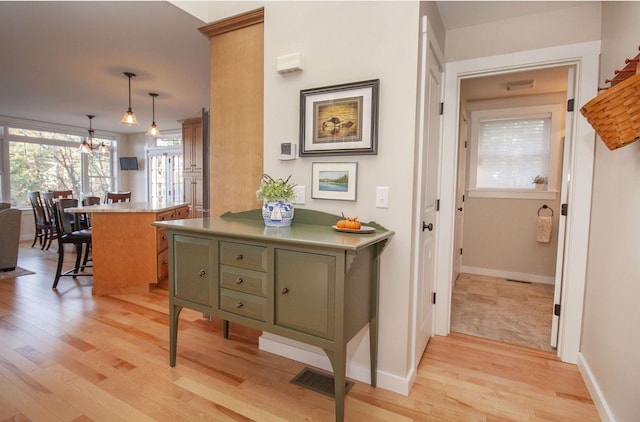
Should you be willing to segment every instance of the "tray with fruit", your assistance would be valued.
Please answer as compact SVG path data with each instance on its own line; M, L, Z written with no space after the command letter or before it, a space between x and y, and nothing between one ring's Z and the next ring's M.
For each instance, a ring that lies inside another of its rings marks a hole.
M370 233L375 232L376 229L374 227L366 226L362 225L360 221L358 221L358 217L345 217L332 226L332 228L337 231L349 233Z

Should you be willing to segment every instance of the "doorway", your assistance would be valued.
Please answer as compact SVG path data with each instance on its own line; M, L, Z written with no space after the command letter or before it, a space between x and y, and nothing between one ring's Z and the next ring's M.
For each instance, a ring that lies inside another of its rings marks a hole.
M566 65L576 67L575 103L577 109L597 94L600 43L596 41L577 44L566 45L447 63L445 71L443 121L441 157L442 165L440 181L441 209L437 247L442 253L438 255L436 283L437 297L445 297L435 308L435 334L446 335L450 333L452 287L454 223L455 219L455 190L458 146L456 142L445 142L457 138L460 103L460 83L462 79L501 73ZM563 281L561 295L562 308L559 319L558 345L557 354L564 362L577 363L579 349L584 295L593 167L593 158L595 146L595 132L585 119L575 118L573 122L571 136L566 142L571 154L566 170L571 173L571 182L567 188L570 200L566 215L566 243L565 254L557 266Z
M562 181L562 157L565 152L563 142L568 114L565 110L570 73L567 65L462 79L460 93L460 122L456 195L456 209L451 322L451 330L550 351L553 316L556 258L563 249L563 233L559 233L559 216ZM536 225L550 222L548 236L537 238ZM548 182L538 187L532 182L537 175Z

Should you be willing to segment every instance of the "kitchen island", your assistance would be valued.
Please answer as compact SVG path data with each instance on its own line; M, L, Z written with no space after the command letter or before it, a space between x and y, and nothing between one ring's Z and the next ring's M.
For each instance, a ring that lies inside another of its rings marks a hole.
M176 357L179 313L185 307L223 319L224 337L228 335L228 320L321 348L329 358L334 371L334 394L336 422L344 419L346 356L347 342L368 323L370 339L371 385L376 386L377 359L378 299L380 255L394 233L375 223L369 223L368 230L347 233L338 231L333 226L340 217L311 210L296 209L293 224L289 227L265 227L260 210L224 215L220 217L152 223L166 230L169 243L170 366L176 365Z
M189 209L187 203L143 202L123 202L119 203L70 208L66 212L85 213L89 214L92 230L92 253L94 281L92 294L98 295L148 292L151 286L166 282L168 275L168 244L164 229L151 226L154 222L189 218Z

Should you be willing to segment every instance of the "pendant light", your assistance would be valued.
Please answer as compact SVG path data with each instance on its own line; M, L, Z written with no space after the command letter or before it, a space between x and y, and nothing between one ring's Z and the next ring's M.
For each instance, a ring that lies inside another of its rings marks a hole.
M148 93L148 95L152 97L152 123L148 129L146 133L147 135L151 136L156 137L160 135L160 132L157 127L155 120L155 98L159 96L158 95L157 93Z
M130 126L137 126L138 124L136 117L131 107L131 79L136 77L135 73L127 72L123 72L128 78L129 84L129 88L128 92L129 98L128 108L121 120L121 123Z
M92 119L96 116L92 115L87 115L89 122L90 126L88 130L89 135L88 142L86 137L82 142L79 148L81 152L86 154L91 153L96 148L98 153L105 153L109 150L103 142L99 145L93 146L94 131L92 128Z

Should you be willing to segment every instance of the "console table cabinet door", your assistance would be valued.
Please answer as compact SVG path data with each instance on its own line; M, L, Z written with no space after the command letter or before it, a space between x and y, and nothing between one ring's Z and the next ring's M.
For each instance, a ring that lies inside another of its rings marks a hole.
M215 279L216 269L214 261L216 244L212 239L187 236L175 235L173 240L174 252L174 280L173 293L175 297L205 306L211 306L215 303L216 288Z
M335 333L335 299L336 277L336 256L280 249L275 249L275 324L284 327L329 340L333 340Z

